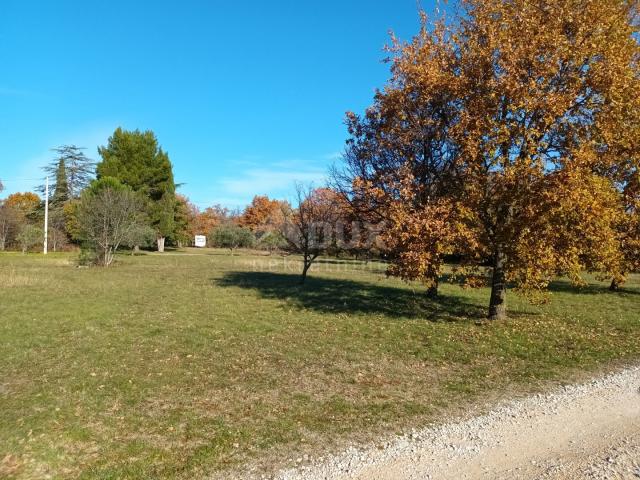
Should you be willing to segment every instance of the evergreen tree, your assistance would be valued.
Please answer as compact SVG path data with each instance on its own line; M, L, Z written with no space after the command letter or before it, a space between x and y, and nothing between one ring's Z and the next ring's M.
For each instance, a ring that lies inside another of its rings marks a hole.
M65 173L64 178L66 182L66 188L62 189L67 191L67 200L78 198L81 193L91 182L95 175L95 162L87 157L83 152L84 148L78 147L74 145L64 145L51 150L56 153L56 157L44 168L45 173L51 178L56 178L55 182L50 184L50 188L55 192L58 187L58 176L62 167ZM44 193L44 186L40 186L39 190Z
M174 233L175 225L175 211L176 205L175 186L171 164L168 154L161 149L153 132L149 131L142 132L138 130L128 132L119 127L109 139L107 146L97 149L103 160L97 166L97 178L113 177L142 195L146 202L146 210L150 224L156 232L158 250L162 252L164 248L165 239Z
M51 203L55 207L62 207L70 198L65 162L64 158L59 158L58 165L56 172L55 188Z

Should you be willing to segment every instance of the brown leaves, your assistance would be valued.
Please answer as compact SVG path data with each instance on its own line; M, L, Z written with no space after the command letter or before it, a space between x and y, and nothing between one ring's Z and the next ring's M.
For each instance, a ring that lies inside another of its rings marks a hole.
M637 191L640 156L640 93L639 49L631 16L639 8L636 0L566 0L535 2L528 0L462 0L465 13L453 22L439 21L423 28L410 43L393 42L392 78L363 118L349 114L348 171L352 198L374 207L389 222L385 237L396 257L390 273L408 278L432 281L438 276L443 255L456 252L470 264L484 263L499 251L507 256L507 278L526 291L541 291L554 275L566 275L579 283L581 270L600 271L617 278L639 258L638 197L624 192Z

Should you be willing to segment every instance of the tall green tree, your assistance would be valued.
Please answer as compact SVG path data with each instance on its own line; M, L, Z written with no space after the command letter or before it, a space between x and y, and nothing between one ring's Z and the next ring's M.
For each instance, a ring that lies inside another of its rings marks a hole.
M156 233L158 251L163 252L166 238L174 233L176 204L175 185L171 164L168 154L162 150L155 135L152 131L128 131L118 128L108 140L107 146L100 147L98 151L103 160L97 166L97 178L112 177L129 186L145 200L145 208L150 224L154 229Z
M55 189L52 198L51 203L55 206L62 207L70 198L68 182L65 162L63 158L59 158L56 174Z
M84 148L73 145L63 145L51 150L56 154L54 158L44 169L45 173L51 178L56 180L50 186L51 190L55 192L58 188L60 169L63 168L65 173L64 178L66 185L60 190L65 191L69 200L78 198L83 190L88 187L95 176L95 162L84 154ZM44 186L40 186L39 191L44 192Z

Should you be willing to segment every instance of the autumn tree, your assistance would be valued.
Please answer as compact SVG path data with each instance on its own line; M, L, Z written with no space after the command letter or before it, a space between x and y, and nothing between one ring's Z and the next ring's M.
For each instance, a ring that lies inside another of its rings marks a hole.
M284 220L283 215L282 205L280 201L271 199L267 196L262 196L256 195L251 202L244 210L238 221L239 224L248 228L255 233L261 235L267 232L279 230Z
M111 177L118 179L121 183L130 187L134 191L140 194L145 201L145 208L150 224L156 231L158 251L164 252L165 239L173 234L175 226L175 211L176 207L175 186L172 167L168 154L159 146L156 136L150 131L128 131L118 128L108 140L108 145L97 149L103 160L97 166L97 178Z
M628 170L628 176L623 180L622 185L624 211L620 216L617 226L621 252L620 266L617 270L617 274L612 279L610 287L611 291L616 291L626 281L626 274L636 271L640 271L640 168L636 167Z
M21 193L15 193L8 196L3 204L14 209L21 214L24 219L31 219L36 215L41 206L41 200L39 196L32 192L25 192Z
M638 44L633 37L637 2L622 0L607 1L566 0L540 3L523 0L511 2L492 1L466 1L467 17L463 19L456 40L459 46L460 90L472 94L461 98L461 119L456 128L455 137L461 151L458 167L464 174L464 204L473 214L472 226L477 232L478 242L491 257L493 264L490 318L502 318L506 313L504 301L507 280L525 289L542 289L555 274L566 274L578 283L582 269L589 267L585 255L602 269L615 269L620 253L616 239L615 224L620 213L621 201L617 182L640 152L637 141L640 79L638 72Z
M408 280L418 280L426 286L428 297L436 296L445 254L451 252L462 231L453 198L461 190L454 166L458 148L449 133L458 120L459 108L455 90L451 89L455 56L444 22L438 22L430 29L423 15L423 26L418 36L409 44L401 44L394 38L392 52L396 54L391 63L392 76L385 88L376 93L373 104L362 117L349 111L346 121L350 135L344 156L343 167L333 171L334 184L354 213L355 229L361 231L360 238L378 233L391 262L388 272Z
M335 201L335 193L328 189L318 188L318 189L298 183L296 187L296 200L297 206L293 209L285 209L284 213L285 219L283 226L283 234L291 250L302 255L303 261L303 268L300 283L304 284L310 267L320 254L324 252L331 241L338 213Z
M616 228L622 211L620 180L637 165L640 76L638 72L638 42L634 39L637 8L636 0L571 0L543 1L521 0L461 0L462 13L454 20L425 26L411 43L394 43L394 74L404 81L388 88L389 99L397 95L400 123L410 131L409 138L419 137L422 128L433 128L441 147L434 149L446 166L434 185L442 194L431 195L431 181L422 179L414 167L401 159L401 168L390 168L400 175L385 188L354 172L353 184L361 184L368 202L395 203L401 196L410 209L400 216L403 225L419 225L426 219L427 232L435 232L434 241L400 244L409 266L423 262L427 272L437 272L437 263L450 248L463 255L468 266L491 264L491 293L488 317L498 319L506 316L506 292L509 281L524 292L542 291L554 275L564 274L579 283L583 269L596 269L616 276L622 254ZM427 119L426 125L412 120L406 98L425 108L445 102L444 115ZM404 130L384 130L374 125L374 134L391 132L391 141L382 143L382 149L403 160ZM420 228L411 227L406 238L424 236ZM376 159L373 167L386 167L387 155ZM437 218L446 218L445 225L437 226Z

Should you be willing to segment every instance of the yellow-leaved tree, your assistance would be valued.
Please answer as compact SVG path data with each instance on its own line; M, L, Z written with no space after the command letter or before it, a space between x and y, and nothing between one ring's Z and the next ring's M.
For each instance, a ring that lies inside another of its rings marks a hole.
M633 242L633 228L624 227L637 218L637 205L630 208L624 192L630 177L637 175L640 153L640 78L637 33L638 0L460 0L461 14L451 21L425 22L419 34L409 43L394 42L393 77L363 118L348 115L351 136L346 154L348 168L342 172L342 185L351 180L350 197L388 214L390 236L401 239L392 273L408 278L437 278L444 253L457 252L470 267L491 264L491 295L488 315L492 320L506 317L506 291L508 282L527 293L541 292L555 275L566 275L580 283L583 270L593 270L620 280L631 256L623 248ZM416 167L415 157L428 166L426 177Z

